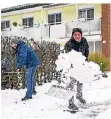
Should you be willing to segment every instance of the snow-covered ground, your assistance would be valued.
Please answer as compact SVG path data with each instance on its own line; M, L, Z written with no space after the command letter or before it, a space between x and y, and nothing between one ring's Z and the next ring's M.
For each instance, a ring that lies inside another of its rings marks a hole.
M26 90L18 90L20 91L14 90L3 90L1 91L2 95L2 101L1 112L2 116L1 119L110 119L111 117L111 72L108 73L108 78L101 78L101 79L89 84L89 83L84 84L84 98L86 99L87 103L86 105L80 105L78 102L77 105L78 106L80 111L74 114L72 114L68 112L63 112L63 108L64 110L68 105L68 101L66 100L60 99L55 97L49 96L46 94L45 94L49 89L51 85L51 83L44 84L43 86L36 87L37 93L38 91L37 95L33 96L33 99L23 102L21 100L22 97L24 97L25 93Z

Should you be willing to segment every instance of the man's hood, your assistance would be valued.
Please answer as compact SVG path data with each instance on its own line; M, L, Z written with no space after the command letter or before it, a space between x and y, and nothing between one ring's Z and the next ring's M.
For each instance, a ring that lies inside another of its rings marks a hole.
M17 45L17 49L26 43L22 40L21 40L19 41L18 41Z

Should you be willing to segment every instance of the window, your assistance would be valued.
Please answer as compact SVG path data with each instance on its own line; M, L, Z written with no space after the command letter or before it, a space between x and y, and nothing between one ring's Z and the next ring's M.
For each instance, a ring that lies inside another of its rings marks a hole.
M48 17L48 23L51 25L57 24L61 24L61 13L57 13L53 14L49 14Z
M101 53L102 51L102 41L95 41L95 49L96 51Z
M1 30L5 29L10 27L10 21L2 21L1 24Z
M55 23L55 15L48 15L48 23L52 25L56 24Z
M89 8L87 9L79 9L78 12L78 18L80 19L81 18L85 18L87 20L93 20L94 18L94 8Z
M85 18L86 16L86 11L84 10L79 10L79 15L78 13L79 16L77 17L81 18Z
M89 48L89 52L94 52L94 41L90 41L88 42Z
M30 18L24 18L22 19L22 23L24 26L33 27L33 18L32 17Z
M94 9L88 9L87 12L87 20L93 20L94 18Z
M61 22L61 14L56 14L56 24L61 24L58 22Z
M102 52L102 41L90 41L88 42L89 46L89 51L91 52L95 52L96 51L100 53Z

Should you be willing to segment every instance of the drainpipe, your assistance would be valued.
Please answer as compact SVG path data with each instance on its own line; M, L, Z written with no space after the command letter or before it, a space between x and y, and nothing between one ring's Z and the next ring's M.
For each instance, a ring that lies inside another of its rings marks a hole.
M94 54L95 52L95 40L94 42Z
M41 31L41 41L43 38L43 31L42 33L43 27L43 9L42 7L41 16L41 23L40 27Z
M76 4L76 14L77 26L78 28L78 4Z

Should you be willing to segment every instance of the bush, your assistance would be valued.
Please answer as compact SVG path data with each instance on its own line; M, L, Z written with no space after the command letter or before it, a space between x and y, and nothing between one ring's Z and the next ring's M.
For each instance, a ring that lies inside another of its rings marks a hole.
M60 45L55 42L43 41L37 41L35 42L32 38L33 44L33 46L32 46L34 50L37 54L38 58L39 56L40 63L40 67L38 71L42 72L46 72L44 73L49 72L54 72L56 68L55 60L56 61L58 57L58 56L60 53Z
M4 83L2 83L2 88L10 88L13 83L14 86L14 81L15 81L17 85L17 75L12 74L17 71L16 66L16 56L14 51L11 47L11 44L12 40L17 38L19 39L23 39L27 45L33 49L37 54L37 55L39 58L40 62L40 66L37 71L35 77L36 82L40 85L43 83L49 82L54 79L57 79L56 74L56 66L55 61L57 60L58 56L60 53L60 45L55 42L43 41L36 41L36 42L32 39L28 40L27 38L18 37L14 38L8 37L3 38L2 36L1 41L1 49L2 59L1 57L2 63L2 69L1 67L2 75L2 80L0 80ZM25 86L25 77L24 73L22 73L22 83L23 89ZM8 72L13 72L10 75L10 79L9 78L9 76L7 79ZM25 71L25 68L22 68L21 72L26 72ZM3 82L7 81L6 83ZM11 79L11 81L8 81L10 80Z
M97 52L93 53L90 53L88 59L90 61L92 61L98 64L99 65L102 72L107 71L109 67L109 60L102 55L101 53Z

